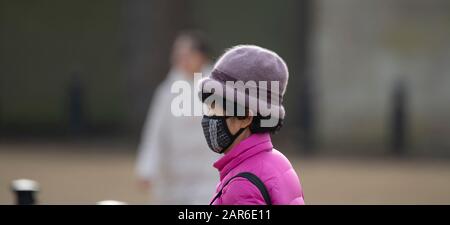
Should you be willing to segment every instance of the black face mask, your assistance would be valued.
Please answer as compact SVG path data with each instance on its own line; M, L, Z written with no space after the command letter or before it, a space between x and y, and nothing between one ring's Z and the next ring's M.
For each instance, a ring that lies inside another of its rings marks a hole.
M234 141L246 128L241 128L237 133L233 135L229 130L226 121L227 117L223 116L203 116L202 123L203 131L207 142L210 149L217 153L223 153Z

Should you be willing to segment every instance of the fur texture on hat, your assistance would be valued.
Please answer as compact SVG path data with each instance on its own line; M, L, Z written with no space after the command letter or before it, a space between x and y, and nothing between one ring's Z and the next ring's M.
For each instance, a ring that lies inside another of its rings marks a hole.
M288 81L289 74L287 66L283 59L274 52L258 46L250 45L238 45L225 52L218 60L215 64L210 76L204 78L199 82L201 94L207 92L214 92L214 94L227 100L249 108L253 112L257 112L264 116L270 115L279 118L283 119L285 115L285 111L282 102ZM245 89L239 88L241 84L245 84Z

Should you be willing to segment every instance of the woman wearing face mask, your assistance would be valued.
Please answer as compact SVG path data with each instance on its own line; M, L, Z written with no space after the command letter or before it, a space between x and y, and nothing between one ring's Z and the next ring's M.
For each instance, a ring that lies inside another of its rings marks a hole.
M281 128L285 113L284 108L281 104L288 80L288 72L286 64L276 53L260 47L249 45L241 45L230 49L217 61L210 76L203 79L200 83L202 101L208 106L209 110L202 120L203 131L209 147L212 151L224 155L213 165L220 173L220 182L210 203L214 205L223 205L304 204L303 193L299 178L288 159L281 153L273 148L270 135ZM237 87L236 82L241 82L249 85L244 90ZM276 121L265 125L263 121ZM279 86L271 86L272 82ZM264 93L267 97L262 97Z

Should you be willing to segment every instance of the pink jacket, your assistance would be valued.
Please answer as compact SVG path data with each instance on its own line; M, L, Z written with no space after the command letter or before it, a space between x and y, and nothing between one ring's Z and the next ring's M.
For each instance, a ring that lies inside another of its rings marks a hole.
M273 205L300 205L304 204L303 191L298 176L287 158L281 153L273 148L269 132L261 134L253 134L238 144L225 155L214 163L214 167L218 169L220 173L220 182L217 187L215 196L226 182L234 176L242 172L250 172L256 175L265 185L269 193ZM257 204L261 205L265 204L264 198L258 188L245 178L237 177L225 186L220 197L214 201L213 205L253 205Z

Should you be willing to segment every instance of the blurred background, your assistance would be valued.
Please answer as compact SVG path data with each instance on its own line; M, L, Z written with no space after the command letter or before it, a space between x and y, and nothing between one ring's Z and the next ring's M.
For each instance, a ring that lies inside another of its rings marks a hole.
M184 29L197 29L206 33L212 48L214 61L226 49L237 44L256 44L275 51L284 58L290 68L290 80L285 99L287 114L284 128L274 137L274 145L289 157L302 181L306 204L450 204L450 2L445 0L344 0L228 1L98 0L58 1L54 0L20 1L0 0L0 204L14 204L14 197L9 185L13 179L28 178L38 181L41 187L37 200L44 204L92 204L103 199L114 199L134 204L146 204L149 196L137 190L134 171L136 152L147 111L156 87L165 78L170 66L170 49L177 34Z

